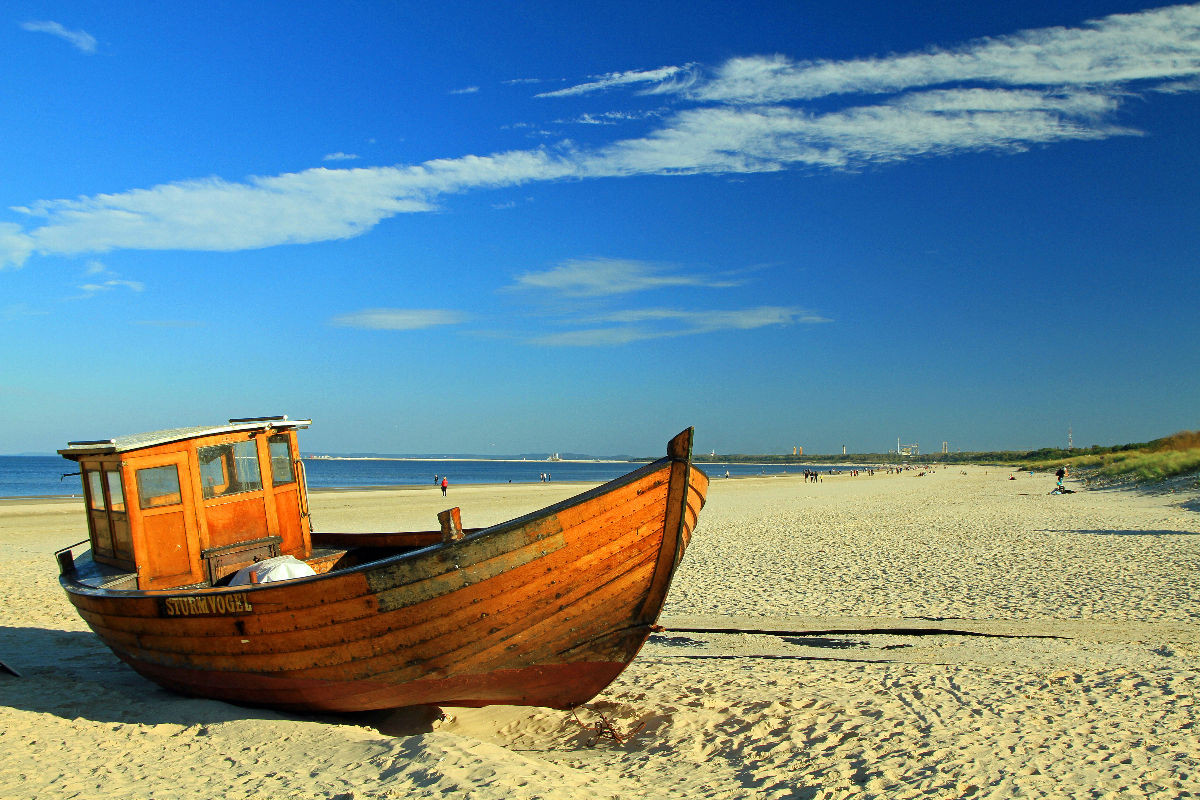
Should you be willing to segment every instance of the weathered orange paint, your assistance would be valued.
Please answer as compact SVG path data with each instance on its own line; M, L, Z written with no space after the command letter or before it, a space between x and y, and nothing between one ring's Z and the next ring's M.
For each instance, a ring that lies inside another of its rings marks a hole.
M423 704L472 705L503 703L571 707L592 699L634 658L657 620L674 572L690 540L709 482L691 463L691 430L671 440L667 457L594 490L507 523L464 532L462 538L444 537L442 531L368 534L309 534L303 484L271 488L264 435L238 432L163 445L136 458L175 459L190 466L183 509L130 514L141 589L103 589L85 554L60 580L82 617L116 654L145 677L182 692L251 704L344 711ZM169 569L183 575L179 563L151 554L157 541L190 542L199 550L240 542L234 532L242 513L254 518L243 527L252 542L265 533L276 535L319 567L317 576L272 584L228 588L200 585L153 591ZM202 501L196 449L217 441L242 441L258 440L263 490ZM158 576L142 579L142 564L157 564ZM302 520L302 536L286 526L288 520ZM157 530L175 518L178 530ZM312 556L312 543L327 549Z

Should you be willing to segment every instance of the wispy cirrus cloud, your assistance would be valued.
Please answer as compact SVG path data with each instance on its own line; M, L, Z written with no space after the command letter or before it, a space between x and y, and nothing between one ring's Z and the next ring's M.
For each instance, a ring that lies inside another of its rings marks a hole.
M124 279L99 260L92 259L85 264L84 269L85 275L93 279L77 287L82 293L70 299L87 299L115 289L125 289L139 293L144 291L146 285L140 281Z
M736 284L731 281L667 272L657 265L633 260L592 258L568 260L552 270L521 275L513 287L539 291L555 297L554 311L536 315L536 332L521 331L524 317L507 315L494 320L454 310L378 308L347 313L330 319L330 325L386 331L413 331L445 326L458 326L468 322L481 323L489 328L487 335L519 340L534 346L617 346L645 340L767 327L831 322L828 318L804 308L780 306L709 310L656 307L595 312L595 303L571 303L571 299L604 299L669 287L725 288ZM547 334L547 326L559 329Z
M322 161L347 161L358 160L360 156L353 154L338 151L336 152L328 153L322 157Z
M969 42L959 47L840 61L797 61L781 55L734 58L707 72L693 65L612 73L566 88L536 95L548 99L629 89L656 93L676 104L641 134L583 147L566 140L552 147L432 160L416 165L312 170L234 180L212 177L88 197L40 201L15 209L27 224L0 223L0 265L20 265L33 255L73 255L123 249L186 249L226 251L356 237L396 214L431 212L449 194L542 182L656 175L756 173L789 170L855 170L869 165L977 151L1019 152L1034 146L1142 134L1117 118L1124 102L1136 93L1200 91L1200 3L1108 17L1073 27L1047 28ZM591 121L633 119L639 112L633 109L591 111Z
M145 189L73 199L42 201L13 210L41 223L26 232L14 225L0 225L0 264L21 264L33 252L58 255L107 252L116 249L182 249L229 251L357 237L386 218L399 214L433 210L438 196L474 188L498 187L568 177L577 170L568 161L537 149L480 157L433 160L417 166L346 169L319 168L267 177L252 177L241 182L212 178L171 183Z
M377 330L416 330L441 326L459 324L469 319L469 315L460 311L444 309L415 309L375 308L345 314L332 318L329 323L337 326Z
M762 306L746 309L705 311L656 308L618 311L596 316L586 321L591 326L537 336L529 340L534 344L552 346L607 346L625 344L644 340L705 334L732 330L743 331L766 327L827 323L829 319L804 309L778 306Z
M689 64L684 66L667 66L650 70L615 72L599 76L585 83L537 94L536 97L548 98L574 96L634 85L651 84L651 91L682 91L693 83L692 70L694 65Z
M925 156L984 150L1020 150L1036 144L1070 140L1095 140L1120 135L1137 135L1139 131L1095 118L1092 95L976 90L968 92L945 91L822 114L781 106L722 107L687 110L677 115L670 124L642 138L620 141L593 155L588 168L611 175L773 172L794 167L846 169ZM1083 109L1068 114L1066 108Z
M688 308L653 307L616 309L599 312L594 311L595 301L605 302L639 292L672 289L671 297L679 294L679 289L726 289L740 285L741 281L630 259L588 258L567 260L551 269L519 275L512 288L545 292L554 298L553 326L570 329L549 333L542 331L525 338L531 344L545 346L616 346L644 340L704 334L729 330L750 330L764 327L831 322L828 318L808 310L785 306L763 306L741 309L706 309L697 307L699 295L693 292ZM589 302L572 304L571 299Z
M633 324L654 321L671 321L683 323L691 330L712 330L745 329L799 323L822 323L831 322L829 318L795 307L761 306L756 308L733 310L707 310L701 311L654 308L618 311L596 316L597 321Z
M143 282L119 279L110 279L99 282L91 282L83 284L78 287L82 293L73 299L86 299L114 289L122 288L141 293L145 288Z
M0 270L9 265L21 266L37 248L35 237L25 233L21 226L13 223L0 223Z
M976 40L958 47L881 57L835 61L794 61L783 56L735 58L718 67L712 79L688 90L696 100L750 104L773 103L841 95L891 93L939 85L972 82L1002 86L1092 87L1194 77L1200 69L1200 5L1181 5L1143 12L1117 15L1087 22L1077 28L1057 27L1025 31L1012 35Z
M664 267L642 261L606 258L583 258L567 260L548 270L521 273L511 288L549 290L566 297L593 297L608 296L668 287L693 286L724 288L735 286L738 282L699 275L674 274L667 272Z
M21 23L21 27L26 31L50 34L67 42L83 53L90 54L97 52L98 43L95 37L85 31L79 30L72 30L55 21L41 20Z
M588 125L606 125L613 126L631 121L664 116L664 112L658 109L645 111L621 111L588 112L571 119L555 120L559 123L564 123Z

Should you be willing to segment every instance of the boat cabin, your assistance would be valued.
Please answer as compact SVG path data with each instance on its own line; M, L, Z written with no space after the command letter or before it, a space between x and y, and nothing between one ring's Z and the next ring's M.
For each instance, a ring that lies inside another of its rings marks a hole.
M76 441L57 452L79 464L86 506L92 562L108 577L105 587L147 590L219 584L240 568L274 556L291 555L302 560L311 557L312 544L303 468L295 432L310 425L310 420L290 420L286 416L232 419L226 425L165 430L98 441Z

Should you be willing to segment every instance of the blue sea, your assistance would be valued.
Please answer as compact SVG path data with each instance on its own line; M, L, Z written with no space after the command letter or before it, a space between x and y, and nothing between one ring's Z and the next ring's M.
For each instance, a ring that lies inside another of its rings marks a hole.
M435 476L447 476L452 485L472 484L537 483L542 473L549 473L551 481L602 482L621 476L642 466L641 462L574 462L467 460L306 459L304 463L309 489L432 485ZM77 475L62 475L78 472L75 463L57 456L0 456L0 497L81 496L81 478ZM760 465L739 463L735 464L704 464L698 465L712 478L724 477L727 471L731 477L801 473L808 465Z

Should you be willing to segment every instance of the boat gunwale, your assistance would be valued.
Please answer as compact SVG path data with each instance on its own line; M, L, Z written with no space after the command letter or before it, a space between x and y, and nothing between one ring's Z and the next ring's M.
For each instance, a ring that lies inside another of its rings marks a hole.
M364 598L370 596L381 598L398 590L401 586L396 586L386 590L372 590L369 585L359 587L359 592L330 602L319 603L323 613L327 609L355 607ZM78 605L78 609L90 626L99 633L91 618L92 615L111 620L117 618L139 620L155 615L138 614L128 615L122 613L126 609L86 609ZM364 610L360 609L351 617L342 617L333 621L321 619L304 626L310 630L329 627L333 624L349 623L380 616L378 609ZM258 620L279 615L289 615L297 611L311 608L312 600L305 596L303 606L297 601L289 604L284 608L270 608L266 610L258 609L251 616ZM576 555L572 561L589 560L598 557L614 543L628 538L631 528L618 536L605 543L603 547L594 548L585 553ZM197 635L207 637L235 636L228 632L206 632L182 631L177 634L165 634L189 639ZM253 635L273 635L281 633L287 634L295 630L295 623L290 623L286 629L274 630L254 630ZM527 564L517 565L517 569L549 558L557 559L562 549L557 549L552 553L547 553L543 556L531 558ZM106 623L102 626L109 630L129 632L141 631L141 626L136 624L128 628L123 625L115 626ZM466 590L472 592L490 582L489 580L472 580L469 587L464 586L455 591ZM545 544L543 540L528 542L520 548L504 551L510 554L524 548L536 549ZM445 579L458 570L448 570L438 576L433 576L434 581ZM239 632L236 636L240 638L246 632ZM489 558L477 563L485 564ZM656 501L646 504L646 509ZM612 558L610 552L604 559ZM498 554L497 557L503 558L505 554ZM388 569L396 567L393 563ZM180 620L186 624L186 620Z
M107 589L88 585L60 570L59 581L67 594L108 599L158 599L247 592L255 593L302 586L318 581L340 578L370 571L405 560L426 556L441 549L472 543L483 538L502 534L556 514L622 488L677 462L684 461L695 470L690 457L679 458L669 455L586 491L545 507L473 532L458 540L443 541L405 552L387 556L343 569L281 582L238 586L156 589ZM55 553L69 552L83 541Z

